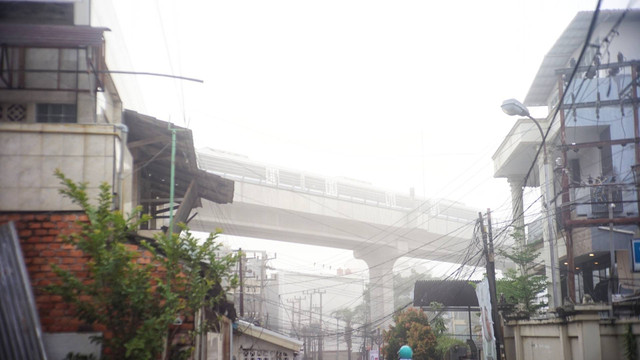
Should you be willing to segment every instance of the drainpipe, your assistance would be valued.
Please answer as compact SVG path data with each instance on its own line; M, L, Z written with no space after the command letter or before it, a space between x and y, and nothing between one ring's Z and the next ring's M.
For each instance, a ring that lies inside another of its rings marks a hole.
M229 360L233 360L234 356L233 355L234 352L233 347L233 320L229 319L229 344L230 342L229 350Z
M121 211L124 204L122 194L122 185L124 181L124 159L128 134L128 128L126 125L119 123L121 124L114 124L115 128L121 131L120 152L120 157L118 175L116 187L117 201L115 204L115 208Z

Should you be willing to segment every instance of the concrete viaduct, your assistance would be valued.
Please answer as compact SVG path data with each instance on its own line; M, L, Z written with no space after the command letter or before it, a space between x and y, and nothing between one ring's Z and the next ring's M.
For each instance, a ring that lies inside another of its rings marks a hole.
M220 227L225 234L353 250L356 258L364 260L368 264L372 295L372 321L393 313L393 266L397 258L403 256L456 263L460 263L469 246L478 211L455 202L444 200L426 200L377 189L365 183L341 178L329 178L288 169L278 168L252 161L245 157L210 149L198 150L198 159L200 168L234 181L235 187L233 204L204 203L195 220L189 223L191 230L208 232Z

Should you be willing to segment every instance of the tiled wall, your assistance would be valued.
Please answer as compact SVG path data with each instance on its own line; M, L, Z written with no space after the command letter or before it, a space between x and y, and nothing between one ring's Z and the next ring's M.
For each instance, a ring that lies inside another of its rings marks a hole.
M0 191L0 211L35 211L78 210L73 204L59 194L60 182L54 175L55 169L59 169L75 182L87 182L89 197L94 199L100 184L106 182L114 187L114 170L118 167L117 157L120 151L120 141L113 126L105 125L59 124L29 124L1 123L0 128ZM127 176L124 189L131 189L131 176Z

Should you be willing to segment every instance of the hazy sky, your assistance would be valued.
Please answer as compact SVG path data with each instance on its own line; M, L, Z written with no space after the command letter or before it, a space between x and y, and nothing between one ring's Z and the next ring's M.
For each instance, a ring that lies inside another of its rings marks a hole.
M523 99L544 56L578 11L595 9L596 1L569 0L355 1L346 0L300 1L274 1L114 0L96 1L93 13L96 23L109 27L107 55L110 69L175 74L204 80L204 84L138 76L115 76L126 107L193 129L196 147L209 147L239 153L258 161L330 176L342 176L367 181L379 187L407 193L414 186L417 194L452 199L482 209L510 212L509 186L504 179L493 179L492 156L515 120L502 113L499 106L505 98ZM330 258L353 262L348 252L315 251L319 263ZM626 8L628 1L604 1L603 8ZM534 111L533 115L546 116L546 110Z

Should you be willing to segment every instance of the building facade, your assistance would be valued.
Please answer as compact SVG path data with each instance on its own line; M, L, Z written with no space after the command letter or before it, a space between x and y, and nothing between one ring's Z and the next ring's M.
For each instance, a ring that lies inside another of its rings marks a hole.
M512 189L514 225L526 228L527 242L537 244L542 254L539 268L551 281L552 268L551 257L556 254L561 299L571 302L590 301L609 301L611 294L630 294L640 287L640 283L634 271L632 257L632 240L637 233L640 220L637 170L640 163L640 128L638 116L638 68L640 64L640 49L634 43L640 30L640 10L608 10L599 12L589 44L584 44L594 12L579 12L545 57L524 102L527 107L547 107L549 116L537 120L545 134L547 162L543 149L539 151L542 136L531 119L518 120L493 157L495 176L508 179ZM525 221L523 210L531 204L523 203L523 190L525 186L541 188L541 211L538 219ZM549 247L549 239L555 246Z
M101 184L107 183L113 191L113 208L127 213L140 204L153 219L144 225L146 232L138 235L151 237L161 231L177 231L168 227L167 214L175 209L175 222L191 219L191 210L199 205L202 197L221 204L233 200L233 182L198 169L191 132L187 129L174 128L180 133L172 144L172 130L167 122L125 110L105 61L106 44L104 38L107 28L92 27L90 23L91 0L72 1L0 1L0 170L0 225L14 222L28 277L25 286L31 287L34 299L34 308L42 328L44 347L49 358L62 358L69 352L92 353L99 357L100 347L91 346L89 337L103 331L102 327L84 323L75 317L73 309L58 296L43 291L56 277L52 264L73 272L81 280L86 278L88 258L82 251L63 241L60 237L79 230L78 222L89 221L78 206L58 193L62 183L53 175L57 168L75 183L86 183L89 198L94 200ZM159 149L170 149L173 145L179 150L175 160L175 205L169 202L170 161L167 156L158 157ZM1 303L13 300L12 287L3 287ZM193 328L193 321L186 321L181 326L186 332ZM131 243L131 247L146 256L144 250ZM3 306L2 317L9 316ZM3 273L8 263L1 262Z
M131 168L125 166L132 161L123 139L122 116L122 103L110 76L105 72L103 33L109 29L89 26L89 1L57 3L2 2L0 24L0 161L3 170L0 182L0 211L31 211L72 210L72 204L59 196L54 170L59 169L66 174L73 174L74 180L90 183L89 193L95 194L100 183L106 182L116 189L117 207L130 210L132 204L124 199L131 198Z

